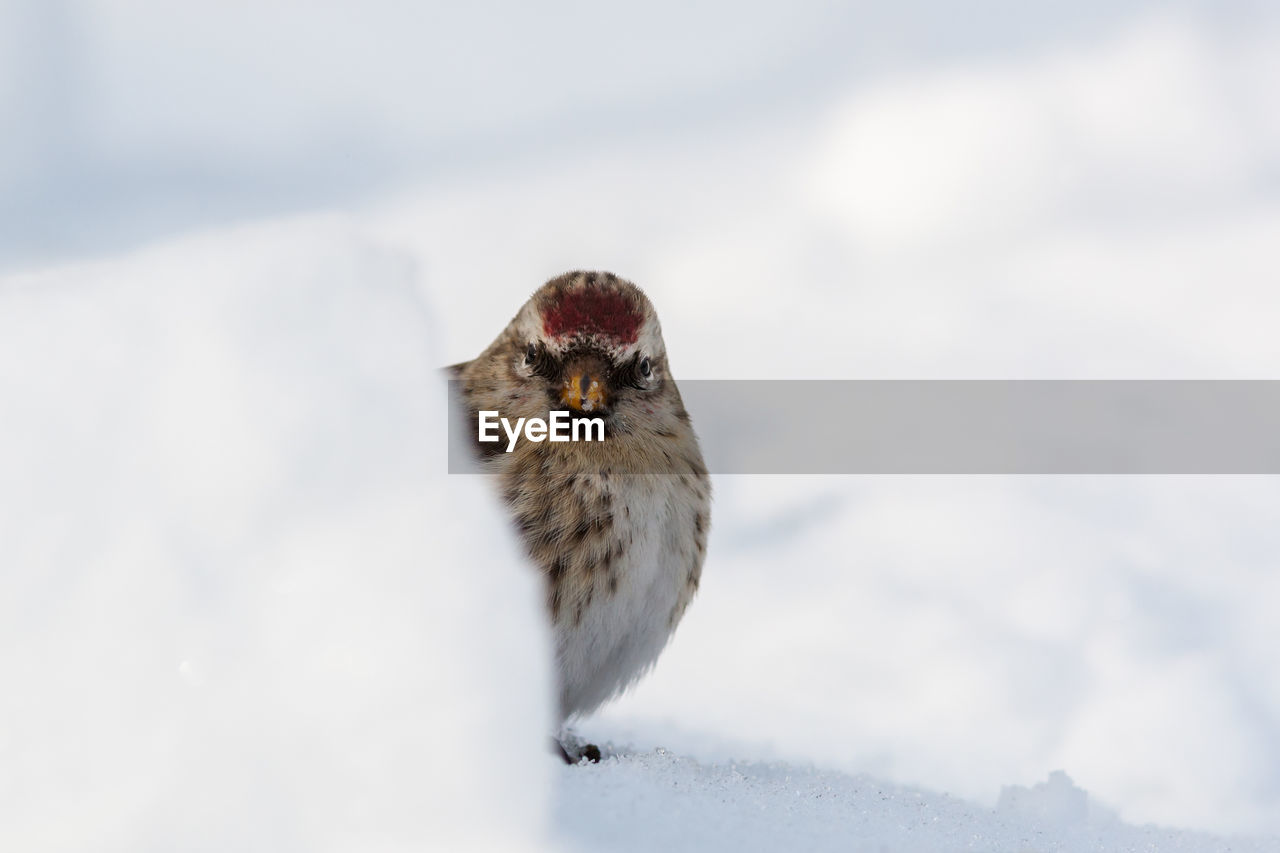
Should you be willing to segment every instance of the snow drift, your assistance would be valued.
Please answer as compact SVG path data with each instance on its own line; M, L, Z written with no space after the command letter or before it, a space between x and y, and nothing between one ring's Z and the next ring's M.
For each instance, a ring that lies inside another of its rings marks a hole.
M188 240L112 262L15 277L0 282L0 848L7 850L394 850L535 845L540 836L549 766L545 759L547 671L533 579L517 562L478 478L444 479L443 386L437 375L434 326L405 259L361 240L339 220L311 220Z

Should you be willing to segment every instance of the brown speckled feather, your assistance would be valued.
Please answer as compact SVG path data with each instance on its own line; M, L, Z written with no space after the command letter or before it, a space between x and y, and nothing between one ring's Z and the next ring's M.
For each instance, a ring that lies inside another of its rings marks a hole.
M610 274L576 272L552 280L539 290L479 358L448 368L460 380L473 427L478 410L493 410L508 418L547 417L550 409L563 407L581 369L598 378L609 404L592 414L605 417L605 440L562 443L519 441L509 454L505 444L477 444L529 555L546 580L546 604L556 642L562 718L589 711L624 689L652 665L685 611L699 584L710 521L710 484L693 429L669 368L657 316L645 295L633 285Z

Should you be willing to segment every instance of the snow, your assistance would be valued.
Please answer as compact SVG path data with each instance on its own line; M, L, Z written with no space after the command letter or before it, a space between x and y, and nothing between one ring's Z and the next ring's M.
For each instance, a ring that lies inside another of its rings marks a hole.
M1269 720L1249 717L1230 674L1268 665L1267 576L1240 554L1229 590L1209 585L1196 568L1229 550L1222 538L1245 529L1264 560L1272 483L1163 483L1161 491L1086 481L1059 488L999 482L722 478L712 555L700 598L657 671L633 694L579 728L607 748L602 764L561 767L547 749L549 671L537 589L494 522L498 510L479 478L445 475L435 323L410 260L346 218L312 217L201 235L108 261L0 280L0 501L6 571L0 577L0 848L55 850L241 849L944 850L1280 850L1280 837L1246 838L1125 823L1125 813L1185 806L1179 825L1257 822L1274 765L1264 756ZM1097 798L1045 761L1057 761L1119 793ZM1233 616L1229 635L1197 609L1210 603ZM1188 523L1225 506L1238 525ZM852 570L837 557L851 540L866 568ZM1115 525L1125 505L1142 523Z
M541 281L570 267L607 268L638 281L654 297L678 378L1272 378L1280 361L1274 269L1280 30L1264 16L1235 24L1187 12L1098 12L1097 32L1043 23L1038 43L938 55L913 44L865 74L836 72L809 39L828 29L840 55L863 57L844 36L885 39L884 26L831 27L815 3L774 41L761 8L723 53L680 52L680 63L626 62L551 16L509 17L500 33L466 10L454 13L487 35L461 79L456 34L380 2L360 21L339 10L273 2L250 29L231 6L174 40L182 15L151 0L0 4L0 21L41 20L58 51L0 25L0 104L21 116L0 145L2 264L101 250L108 257L0 278L0 850L463 849L1280 850L1280 650L1273 611L1280 596L1280 488L1272 478L719 478L702 592L651 676L578 729L616 753L599 766L558 767L545 750L549 683L538 597L479 480L444 476L437 366L475 356ZM743 94L798 55L786 88L715 111L724 79ZM962 25L926 4L903 33L994 27L990 15ZM659 15L628 31L634 57L670 43ZM321 204L345 211L221 227L222 220ZM699 11L702 30L719 31L724 6ZM575 48L547 54L537 26ZM449 80L446 100L421 87Z
M0 850L420 850L425 839L455 849L534 848L544 825L548 668L534 580L519 569L512 543L492 521L496 508L480 481L443 475L443 384L436 371L434 325L403 257L369 244L338 220L306 220L190 239L110 262L14 277L0 283L0 555ZM476 755L503 755L503 772L495 775Z
M721 478L701 594L653 675L584 729L603 739L619 726L649 733L657 742L698 756L808 760L992 803L1006 783L1027 784L1060 767L1129 821L1275 834L1276 684L1260 674L1275 671L1274 623L1277 484L1265 478L1119 478ZM669 734L668 726L717 734L754 747L729 754Z
M1117 853L1128 851L1273 851L1280 848L1276 840L1223 837L1122 824L1059 771L1031 787L1007 787L993 810L941 794L889 784L866 775L853 776L789 764L745 762L703 763L659 749L608 758L596 766L584 765L564 769L555 815L570 849L633 851L781 850L940 853L947 851L1037 851L1041 853Z

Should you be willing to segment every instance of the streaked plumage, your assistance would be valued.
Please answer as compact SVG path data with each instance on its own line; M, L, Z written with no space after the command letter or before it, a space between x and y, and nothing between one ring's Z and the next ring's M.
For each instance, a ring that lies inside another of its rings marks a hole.
M650 301L637 287L608 273L573 272L550 281L535 293L495 341L475 360L453 367L474 426L478 410L495 410L505 417L547 417L551 409L573 409L577 415L605 417L606 435L604 442L519 442L509 454L504 443L475 445L496 481L529 556L546 581L546 604L556 642L560 721L591 711L626 688L655 662L699 585L709 526L710 484L695 435L668 365L659 323Z

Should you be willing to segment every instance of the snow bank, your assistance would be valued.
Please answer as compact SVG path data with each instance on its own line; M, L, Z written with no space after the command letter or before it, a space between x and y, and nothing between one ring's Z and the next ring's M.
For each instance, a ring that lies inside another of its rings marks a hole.
M1039 853L1119 853L1134 851L1276 853L1280 842L1129 826L1091 805L1089 796L1060 771L1032 788L1008 789L996 809L984 808L947 796L883 782L864 775L851 776L794 765L730 762L706 764L659 749L613 757L596 766L582 765L563 769L556 814L571 849L623 851L838 851L848 853L952 853L956 851L1035 851Z
M190 239L118 261L0 280L0 726L0 848L7 850L386 850L534 845L540 836L546 787L547 671L533 579L520 568L480 481L445 477L437 333L404 258L370 245L339 220L311 220Z

